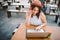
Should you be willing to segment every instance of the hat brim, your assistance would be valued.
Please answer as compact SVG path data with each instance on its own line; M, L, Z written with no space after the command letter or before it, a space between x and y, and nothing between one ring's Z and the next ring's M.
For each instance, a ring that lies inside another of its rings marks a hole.
M42 5L40 1L35 1L32 3L30 4L33 5L38 6L42 8Z

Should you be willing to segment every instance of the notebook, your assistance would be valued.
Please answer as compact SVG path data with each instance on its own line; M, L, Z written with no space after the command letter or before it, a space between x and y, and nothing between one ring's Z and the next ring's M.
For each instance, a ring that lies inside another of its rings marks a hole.
M34 29L27 29L26 32L26 37L47 37L49 33L46 31L42 29L38 30L38 31Z

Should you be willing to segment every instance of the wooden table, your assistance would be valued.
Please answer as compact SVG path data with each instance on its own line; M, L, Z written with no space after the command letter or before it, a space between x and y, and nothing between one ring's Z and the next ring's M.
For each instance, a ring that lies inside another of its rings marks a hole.
M11 3L11 6L15 5L13 6L20 5L29 6L31 4L29 3Z
M52 8L50 9L57 9L59 7L55 4L53 5L48 5Z
M36 38L30 39L32 38L26 38L26 28L25 24L24 24L20 25L20 26L16 32L11 39L12 40L42 40L40 38ZM45 38L45 40L47 39L47 40L51 38Z
M10 7L11 6L17 6L21 5L28 6L31 4L29 3L11 3ZM7 3L3 5L9 5Z
M26 38L26 28L25 24L21 24L16 32L12 37L11 40L60 40L60 28L59 27L49 26L46 27L46 30L51 30L53 33L50 38Z
M55 16L55 21L57 24L58 20L58 13L49 12L51 13L48 15L53 16Z
M11 40L26 40L26 29L25 25L22 24L22 26L21 24L17 31L13 36Z
M2 8L4 9L8 8L8 5L6 4L4 5L3 3Z
M24 12L25 13L29 11L26 10L8 10L7 13L8 18L11 17L11 12L17 13L20 12Z
M1 6L9 6L7 5L12 6L19 6L19 9L22 5L25 6L30 6L30 3L13 3L9 2Z
M56 11L58 7L56 4L47 4L47 9L46 13L50 13L47 15L54 16L55 16L55 21L57 24L58 18L58 12L57 14ZM53 13L51 13L51 10L54 12L56 13Z
M52 8L50 9L53 9L59 7L55 4L48 4L46 5Z

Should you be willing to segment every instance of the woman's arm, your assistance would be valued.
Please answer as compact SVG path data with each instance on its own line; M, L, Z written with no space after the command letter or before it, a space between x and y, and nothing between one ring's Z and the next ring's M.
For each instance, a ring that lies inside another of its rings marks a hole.
M45 28L46 26L46 22L47 24L46 19L46 17L44 13L42 12L40 15L41 19L43 24L41 26Z
M40 28L45 29L46 27L46 18L43 12L42 14L41 12L40 17L42 21L42 25L37 27L36 29L42 29Z
M26 15L26 21L25 22L26 26L29 26L30 24L31 12L27 12Z

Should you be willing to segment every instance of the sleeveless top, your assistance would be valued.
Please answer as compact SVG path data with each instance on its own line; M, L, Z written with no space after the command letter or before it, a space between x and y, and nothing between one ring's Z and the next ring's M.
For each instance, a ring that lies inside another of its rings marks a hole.
M31 16L30 23L32 25L41 25L42 23L42 21L40 17L38 18L37 16L33 16L32 18Z

